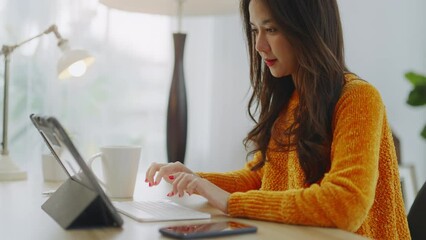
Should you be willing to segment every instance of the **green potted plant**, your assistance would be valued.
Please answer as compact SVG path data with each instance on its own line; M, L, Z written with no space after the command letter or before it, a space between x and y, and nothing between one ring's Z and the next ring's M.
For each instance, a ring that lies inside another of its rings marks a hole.
M426 105L426 76L413 72L408 72L405 74L405 78L411 83L413 87L409 95L407 100L407 104L417 107ZM426 138L426 125L425 125L422 130L421 135L425 140Z

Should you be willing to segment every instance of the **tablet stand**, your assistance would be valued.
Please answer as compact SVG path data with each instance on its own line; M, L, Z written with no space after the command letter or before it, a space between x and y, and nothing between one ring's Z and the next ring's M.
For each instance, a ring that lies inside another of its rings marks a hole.
M42 206L42 209L56 221L59 225L65 229L87 228L105 226L120 226L114 220L98 193L69 177Z

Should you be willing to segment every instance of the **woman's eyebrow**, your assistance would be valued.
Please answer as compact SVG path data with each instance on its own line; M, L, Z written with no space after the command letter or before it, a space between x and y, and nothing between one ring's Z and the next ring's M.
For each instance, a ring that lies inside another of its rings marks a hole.
M265 19L267 20L263 20L261 23L261 25L265 25L269 23L273 23L273 20L271 19ZM255 26L255 24L251 22L250 23L251 26Z

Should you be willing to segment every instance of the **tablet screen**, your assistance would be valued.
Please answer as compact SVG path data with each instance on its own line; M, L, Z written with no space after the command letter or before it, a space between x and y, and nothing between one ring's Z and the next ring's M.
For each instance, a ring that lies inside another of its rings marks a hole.
M76 160L77 156L73 156L68 147L64 142L64 138L57 133L54 129L50 129L45 127L39 127L39 131L47 144L47 145L51 152L58 161L62 166L64 170L71 178L91 187L91 184L85 179L80 166Z
M68 135L66 131L59 122L58 120L52 117L48 118L34 115L31 115L31 120L40 133L52 154L57 160L66 172L73 180L77 181L95 191L100 193L103 197L104 193L103 191L97 182L96 178L83 159Z

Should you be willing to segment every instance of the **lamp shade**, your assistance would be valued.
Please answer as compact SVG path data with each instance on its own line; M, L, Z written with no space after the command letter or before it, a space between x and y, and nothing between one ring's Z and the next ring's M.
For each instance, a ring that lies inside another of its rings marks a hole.
M59 79L65 79L71 77L71 76L76 77L82 76L86 72L87 68L94 62L94 58L88 52L84 50L79 50L70 50L64 51L63 56L59 60L57 68L58 72Z
M130 12L136 12L152 14L169 15L176 15L176 11L178 8L179 0L100 0L100 2L108 7ZM236 13L238 9L239 0L181 0L184 6L182 10L182 15L206 15L229 14Z

